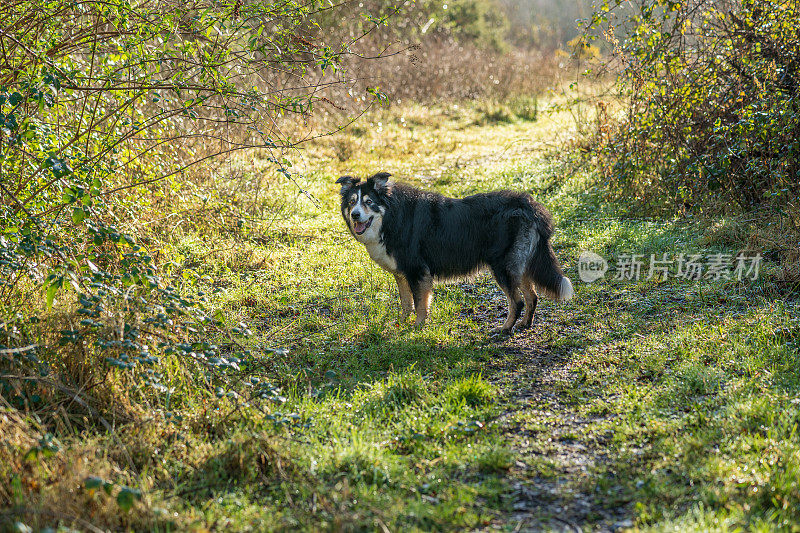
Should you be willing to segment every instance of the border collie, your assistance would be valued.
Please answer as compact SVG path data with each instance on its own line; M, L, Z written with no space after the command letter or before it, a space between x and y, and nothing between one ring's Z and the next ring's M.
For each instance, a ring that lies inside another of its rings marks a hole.
M573 295L572 282L564 275L550 243L553 227L551 216L544 206L533 200L529 194L502 190L455 199L391 181L389 173L380 172L364 181L348 176L340 177L336 183L341 185L341 213L353 237L365 246L371 258L384 269L394 274L399 290L403 321L415 310L417 327L423 326L429 314L434 281L444 281L473 276L487 267L508 299L508 316L500 329L504 333L509 334L524 310L522 328L531 326L538 299L537 290L557 300L569 300Z

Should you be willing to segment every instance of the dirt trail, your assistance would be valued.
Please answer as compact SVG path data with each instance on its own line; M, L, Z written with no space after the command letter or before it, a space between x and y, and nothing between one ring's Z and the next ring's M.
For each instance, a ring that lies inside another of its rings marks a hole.
M533 329L516 333L502 342L502 348L509 356L506 361L487 368L486 375L501 391L504 411L497 421L507 443L515 453L516 463L508 472L513 511L496 525L512 526L515 531L617 531L632 527L630 505L608 505L613 495L603 494L592 481L592 471L609 463L605 442L607 436L596 436L587 432L588 425L600 419L581 417L570 403L568 391L575 389L575 375L572 370L572 353L544 346L536 334L549 323L548 308L538 310ZM504 313L505 299L500 293L493 300L486 320L499 323Z

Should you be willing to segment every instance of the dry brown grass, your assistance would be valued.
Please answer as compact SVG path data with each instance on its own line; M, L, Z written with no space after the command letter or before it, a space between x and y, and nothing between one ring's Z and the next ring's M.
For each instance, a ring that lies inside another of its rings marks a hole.
M502 99L521 94L540 94L553 84L569 67L569 61L550 52L535 50L512 50L504 53L479 48L472 44L455 42L452 38L431 36L412 47L379 61L353 59L347 67L351 75L360 79L358 88L352 92L358 100L367 86L378 86L395 103L409 100L418 102L445 101L482 98Z
M88 441L65 449L57 439L48 442L58 450L48 455L41 451L36 455L30 452L41 448L47 433L29 418L23 418L21 412L13 409L0 409L0 434L4 435L0 443L0 475L5 481L0 484L0 507L10 511L0 515L0 529L4 529L18 519L35 529L57 521L64 525L69 524L82 530L91 529L91 524L78 517L90 516L93 523L111 529L123 528L131 523L116 510L116 504L110 498L98 498L83 489L83 480L89 475L118 480L124 473L107 461L99 460L95 441Z
M705 231L700 243L704 245L721 245L727 247L738 248L740 253L750 256L759 253L777 262L778 266L765 274L783 290L794 291L800 287L800 247L797 240L798 230L784 217L777 216L773 210L764 211L723 219L712 224Z

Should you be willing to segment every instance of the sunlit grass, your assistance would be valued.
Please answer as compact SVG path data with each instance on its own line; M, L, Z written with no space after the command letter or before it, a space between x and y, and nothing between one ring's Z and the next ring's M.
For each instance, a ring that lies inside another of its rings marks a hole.
M510 468L516 459L512 441L498 441L504 428L489 422L503 397L480 375L487 360L505 357L487 335L492 325L461 312L482 303L494 287L478 279L477 290L468 293L457 287L437 289L431 323L422 331L395 322L399 312L393 279L371 262L363 249L349 237L339 216L336 177L346 173L364 177L380 170L391 171L397 179L456 196L498 188L527 189L551 209L559 226L554 242L569 273L583 248L612 258L621 253L670 254L699 249L700 228L665 220L619 220L617 206L606 204L590 170L571 166L547 147L574 126L570 113L550 110L544 102L537 121L482 119L486 109L452 106L431 109L413 106L380 111L333 139L313 143L304 162L303 185L319 201L321 209L286 185L282 190L292 203L277 227L284 238L272 247L255 289L241 290L237 281L217 302L234 321L253 321L253 308L231 305L253 296L266 326L251 339L254 350L267 343L291 348L278 365L285 374L276 378L292 391L281 412L300 411L315 423L307 432L314 445L292 447L295 458L318 474L317 487L337 492L345 489L387 512L366 514L399 527L471 527L502 519ZM575 413L600 417L581 432L561 437L579 441L606 433L613 435L603 451L613 458L580 483L617 486L607 505L625 506L639 525L660 529L679 523L698 529L716 519L723 523L758 522L758 505L771 505L741 484L764 487L782 501L791 501L792 433L783 418L769 414L779 407L794 412L787 392L797 386L790 356L769 336L789 315L733 283L644 282L579 285L575 301L557 306L545 302L531 341L565 355L575 381L559 383L556 396ZM512 421L544 428L532 444L547 457L558 449L548 441L548 422L535 408L515 414ZM779 471L755 461L771 443L783 443L772 465L785 464ZM315 513L303 506L292 508L286 519L318 524ZM543 476L557 476L563 464L527 458ZM393 515L402 500L414 510L414 519ZM347 506L350 519L363 507ZM496 506L478 508L475 497ZM468 471L482 476L476 485ZM426 465L411 474L411 464Z
M77 418L65 418L62 449L33 465L20 458L34 443L16 435L19 449L9 454L26 473L28 485L6 489L17 504L45 508L54 500L75 516L101 517L108 527L161 530L216 528L230 530L344 529L435 530L515 527L514 495L519 486L549 483L595 496L597 509L618 509L641 529L789 528L797 522L799 449L796 428L800 419L797 304L769 292L769 282L603 281L589 285L577 282L576 259L581 250L590 249L612 259L621 253L658 254L734 247L719 228L704 234L701 227L669 220L619 219L620 205L608 205L590 167L578 165L554 148L558 139L575 134L573 114L541 98L536 122L515 115L509 120L486 120L480 105L408 106L377 110L338 135L314 141L296 165L298 183L314 197L310 199L289 182L270 184L269 203L282 206L270 220L244 220L238 229L202 220L187 221L168 234L149 237L158 261L184 291L209 294L209 313L219 313L227 326L246 325L251 337L220 335L219 341L247 348L275 394L251 405L190 386L198 376L174 359L162 367L168 392L151 401L147 415L132 410L115 434L81 435ZM339 212L337 177L342 174L369 175L379 170L391 171L397 179L455 196L500 188L527 190L551 209L557 224L554 245L578 291L574 301L558 304L542 300L534 327L514 338L532 351L521 354L491 335L503 314L473 312L498 294L487 275L465 284L436 288L431 320L423 330L398 321L400 310L393 278L374 264L347 232ZM116 517L114 504L101 493L88 496L80 485L89 473L140 488L145 498L129 516ZM580 476L571 474L563 442L582 445L597 461ZM232 162L261 173L270 167L259 159ZM583 525L590 529L604 519L593 515ZM517 376L518 368L540 374Z

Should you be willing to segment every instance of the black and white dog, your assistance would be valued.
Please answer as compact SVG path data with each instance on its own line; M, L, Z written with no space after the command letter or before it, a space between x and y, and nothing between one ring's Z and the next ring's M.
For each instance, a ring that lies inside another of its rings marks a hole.
M568 300L574 295L571 281L563 273L549 241L553 228L551 217L546 208L526 194L509 191L497 191L456 199L389 181L390 173L381 172L364 181L348 176L340 177L336 183L341 185L341 212L355 240L365 245L371 258L384 269L394 274L398 285L404 320L415 310L417 327L423 325L428 316L434 281L469 277L488 266L508 300L508 315L501 329L509 334L523 310L520 288L525 300L524 328L531 325L538 298L537 289L557 300Z

